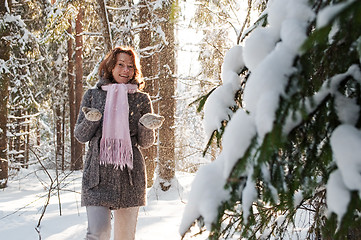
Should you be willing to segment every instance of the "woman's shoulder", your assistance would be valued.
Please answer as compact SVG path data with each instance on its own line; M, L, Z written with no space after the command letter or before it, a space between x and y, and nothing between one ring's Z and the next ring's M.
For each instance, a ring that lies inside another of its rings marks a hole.
M134 98L132 98L132 101L136 102L138 104L142 104L140 105L146 104L146 105L150 104L151 100L151 99L148 93L140 91L138 91L134 94Z
M137 91L136 93L139 98L146 99L150 99L150 97L148 93L141 91Z
M105 91L100 88L96 87L94 88L90 88L86 90L85 94L89 94L90 95L100 93L105 93L103 92Z
M102 90L98 88L90 88L86 90L83 96L83 99L86 100L98 99L98 100L102 99L106 97L106 93Z

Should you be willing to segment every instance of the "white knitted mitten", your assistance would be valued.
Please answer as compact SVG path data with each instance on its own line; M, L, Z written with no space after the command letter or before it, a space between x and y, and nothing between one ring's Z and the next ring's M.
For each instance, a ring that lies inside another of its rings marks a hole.
M145 113L139 120L139 122L144 126L149 129L156 129L160 127L165 119L164 117L156 114L150 113Z
M94 108L82 107L82 111L84 112L85 116L86 119L90 121L99 121L101 119L102 115L100 111L99 110Z

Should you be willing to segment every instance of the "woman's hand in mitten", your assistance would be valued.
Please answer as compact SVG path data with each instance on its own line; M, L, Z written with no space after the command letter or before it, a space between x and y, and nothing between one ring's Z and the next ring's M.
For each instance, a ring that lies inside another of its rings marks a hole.
M164 117L156 114L150 113L145 113L139 120L139 122L144 126L149 129L156 129L160 127L165 119Z
M101 119L102 115L100 111L99 110L94 108L82 107L82 111L84 112L85 116L86 119L90 121L99 121Z

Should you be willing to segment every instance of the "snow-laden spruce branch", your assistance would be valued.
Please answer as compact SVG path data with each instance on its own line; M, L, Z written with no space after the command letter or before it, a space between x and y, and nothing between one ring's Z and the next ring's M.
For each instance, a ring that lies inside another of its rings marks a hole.
M248 31L243 46L235 46L227 52L222 67L222 77L223 85L214 90L206 100L204 123L207 140L216 132L224 132L222 139L222 151L215 161L201 168L196 175L180 227L180 233L183 237L193 224L200 218L208 230L212 230L220 214L219 210L223 203L229 201L231 197L231 189L225 187L234 168L240 159L245 159L242 170L239 174L239 206L241 214L241 224L247 225L249 217L253 213L252 206L257 200L259 193L256 186L257 182L255 172L260 166L263 185L269 189L271 202L278 202L279 189L272 185L267 162L254 162L261 159L261 152L269 133L274 132L274 128L281 102L289 98L288 88L292 77L299 71L294 64L305 52L301 48L308 38L312 39L315 36L308 36L309 26L317 21L320 28L316 28L316 32L325 26L336 25L332 30L337 31L337 17L353 8L358 9L360 4L352 0L342 4L328 7L319 13L315 12L306 0L275 0L269 2L266 11L267 15L261 15L261 22L267 21L267 25L263 27L257 22L255 27ZM360 175L361 169L360 154L361 134L358 128L354 127L359 117L360 108L352 98L348 98L339 92L339 88L344 81L351 80L361 85L360 63L349 66L346 72L337 73L327 80L323 79L324 85L302 103L303 109L289 112L286 122L282 125L280 137L285 137L304 120L304 115L310 115L321 106L325 99L330 96L335 99L337 115L341 124L333 132L331 138L331 146L334 160L339 169L331 174L327 187L327 201L329 213L336 213L339 223L347 210L351 197L351 191L357 191L361 199ZM244 80L246 84L243 90L242 103L243 107L234 112L236 102L234 97ZM245 67L249 70L250 74L246 80L244 75L239 76ZM340 201L336 201L337 194L343 196Z

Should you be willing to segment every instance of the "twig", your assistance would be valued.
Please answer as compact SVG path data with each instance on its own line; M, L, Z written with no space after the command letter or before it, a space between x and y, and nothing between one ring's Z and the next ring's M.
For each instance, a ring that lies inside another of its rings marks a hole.
M39 228L41 223L42 218L43 218L50 201L52 188L54 183L54 181L51 176L49 172L48 172L38 156L31 148L28 149L34 154L37 159L39 163L42 167L48 176L51 182L47 196L47 199L45 205L44 205L42 213L38 221L38 223L36 229L38 231L37 227L38 228ZM40 235L39 236L40 238Z
M249 26L250 22L250 17L252 6L252 0L248 0L248 2L247 15L242 27L237 37L237 44L240 44L242 34L246 26Z
M41 240L41 236L40 229L37 227L35 227L35 229L39 236L39 240Z

